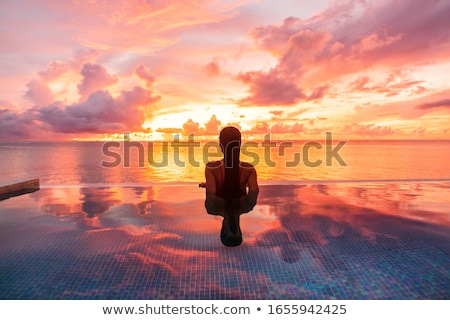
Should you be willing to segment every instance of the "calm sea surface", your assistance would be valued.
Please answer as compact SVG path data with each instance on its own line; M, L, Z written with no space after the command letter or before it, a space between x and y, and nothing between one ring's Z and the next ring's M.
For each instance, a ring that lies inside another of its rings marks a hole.
M38 177L43 185L162 183L187 183L204 181L204 164L208 161L222 158L217 144L212 142L193 144L182 143L177 145L172 142L165 143L157 142L131 142L127 144L123 142L72 142L0 142L0 185ZM264 145L260 142L252 142L243 147L241 160L253 163L257 170L260 183L328 180L441 180L450 178L450 141L349 141L341 146L337 140L328 145L301 141L291 142L275 141L270 145Z

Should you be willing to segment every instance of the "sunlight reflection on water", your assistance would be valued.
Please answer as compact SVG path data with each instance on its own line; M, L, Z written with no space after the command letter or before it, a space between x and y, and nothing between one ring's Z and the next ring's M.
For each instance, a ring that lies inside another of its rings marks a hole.
M203 144L196 149L179 148L179 153L175 154L172 147L164 156L161 143L153 143L154 162L160 162L166 155L168 164L157 168L149 162L147 141L142 143L142 152L136 147L129 148L129 153L124 153L123 148L109 149L121 160L119 164L112 168L103 167L102 163L111 163L116 159L110 154L102 154L103 142L45 142L40 143L0 143L2 184L40 177L42 184L125 183L147 182L152 183L168 182L177 183L204 181L204 165L206 161L221 158L213 148L205 149ZM338 154L347 165L342 165L334 158L330 156L331 165L327 165L327 154L325 146L321 149L310 148L305 162L303 150L304 142L297 141L289 148L280 148L281 142L277 142L277 146L267 150L261 146L247 149L241 160L250 162L255 165L260 181L339 180L439 179L450 178L450 141L357 142L351 141L344 145ZM315 166L306 165L307 161L321 165ZM125 160L125 154L129 155L129 164ZM295 164L290 163L296 159L300 161ZM209 150L209 155L204 153Z

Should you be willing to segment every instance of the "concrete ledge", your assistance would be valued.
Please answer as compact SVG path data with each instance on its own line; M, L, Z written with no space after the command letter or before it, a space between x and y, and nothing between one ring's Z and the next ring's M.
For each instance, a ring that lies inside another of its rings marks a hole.
M33 179L25 181L5 186L0 187L0 201L12 197L18 196L23 194L30 193L34 192L40 189L39 180L40 179Z

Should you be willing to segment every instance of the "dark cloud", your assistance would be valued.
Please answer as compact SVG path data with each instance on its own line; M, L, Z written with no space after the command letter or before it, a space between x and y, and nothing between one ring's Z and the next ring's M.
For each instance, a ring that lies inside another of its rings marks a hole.
M77 88L82 100L86 99L91 94L97 91L105 88L118 82L118 78L109 74L105 68L101 65L92 63L85 63L80 73L83 77L82 81L78 84Z
M424 110L440 108L450 108L450 99L442 99L444 100L440 100L428 103L425 103L417 106L418 109Z
M0 140L19 139L27 139L33 137L36 133L36 126L33 117L31 113L26 113L22 114L5 109L1 110L0 108Z
M123 91L116 99L107 91L98 91L89 96L87 100L82 102L66 106L64 106L57 102L42 108L34 108L37 118L44 123L49 125L52 131L64 133L109 133L142 130L141 126L144 121L144 114L140 107L151 104L160 98L157 96L153 96L152 92L140 87L136 87L132 90L128 91Z

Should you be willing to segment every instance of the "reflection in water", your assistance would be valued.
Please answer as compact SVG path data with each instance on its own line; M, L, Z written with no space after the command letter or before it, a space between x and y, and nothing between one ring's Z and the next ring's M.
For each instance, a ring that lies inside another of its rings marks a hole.
M253 212L242 216L241 227L246 238L242 246L235 248L222 247L218 234L219 223L206 214L204 207L204 193L196 187L163 186L123 188L45 188L35 193L0 203L0 274L2 281L0 298L141 299L313 299L334 298L341 299L450 298L449 254L450 204L446 200L449 184L399 185L346 185L262 186L258 203Z
M95 215L104 213L108 211L113 205L118 205L121 201L115 198L116 194L108 188L101 188L91 189L81 188L80 192L82 196L82 208L83 212L87 213L89 219Z

